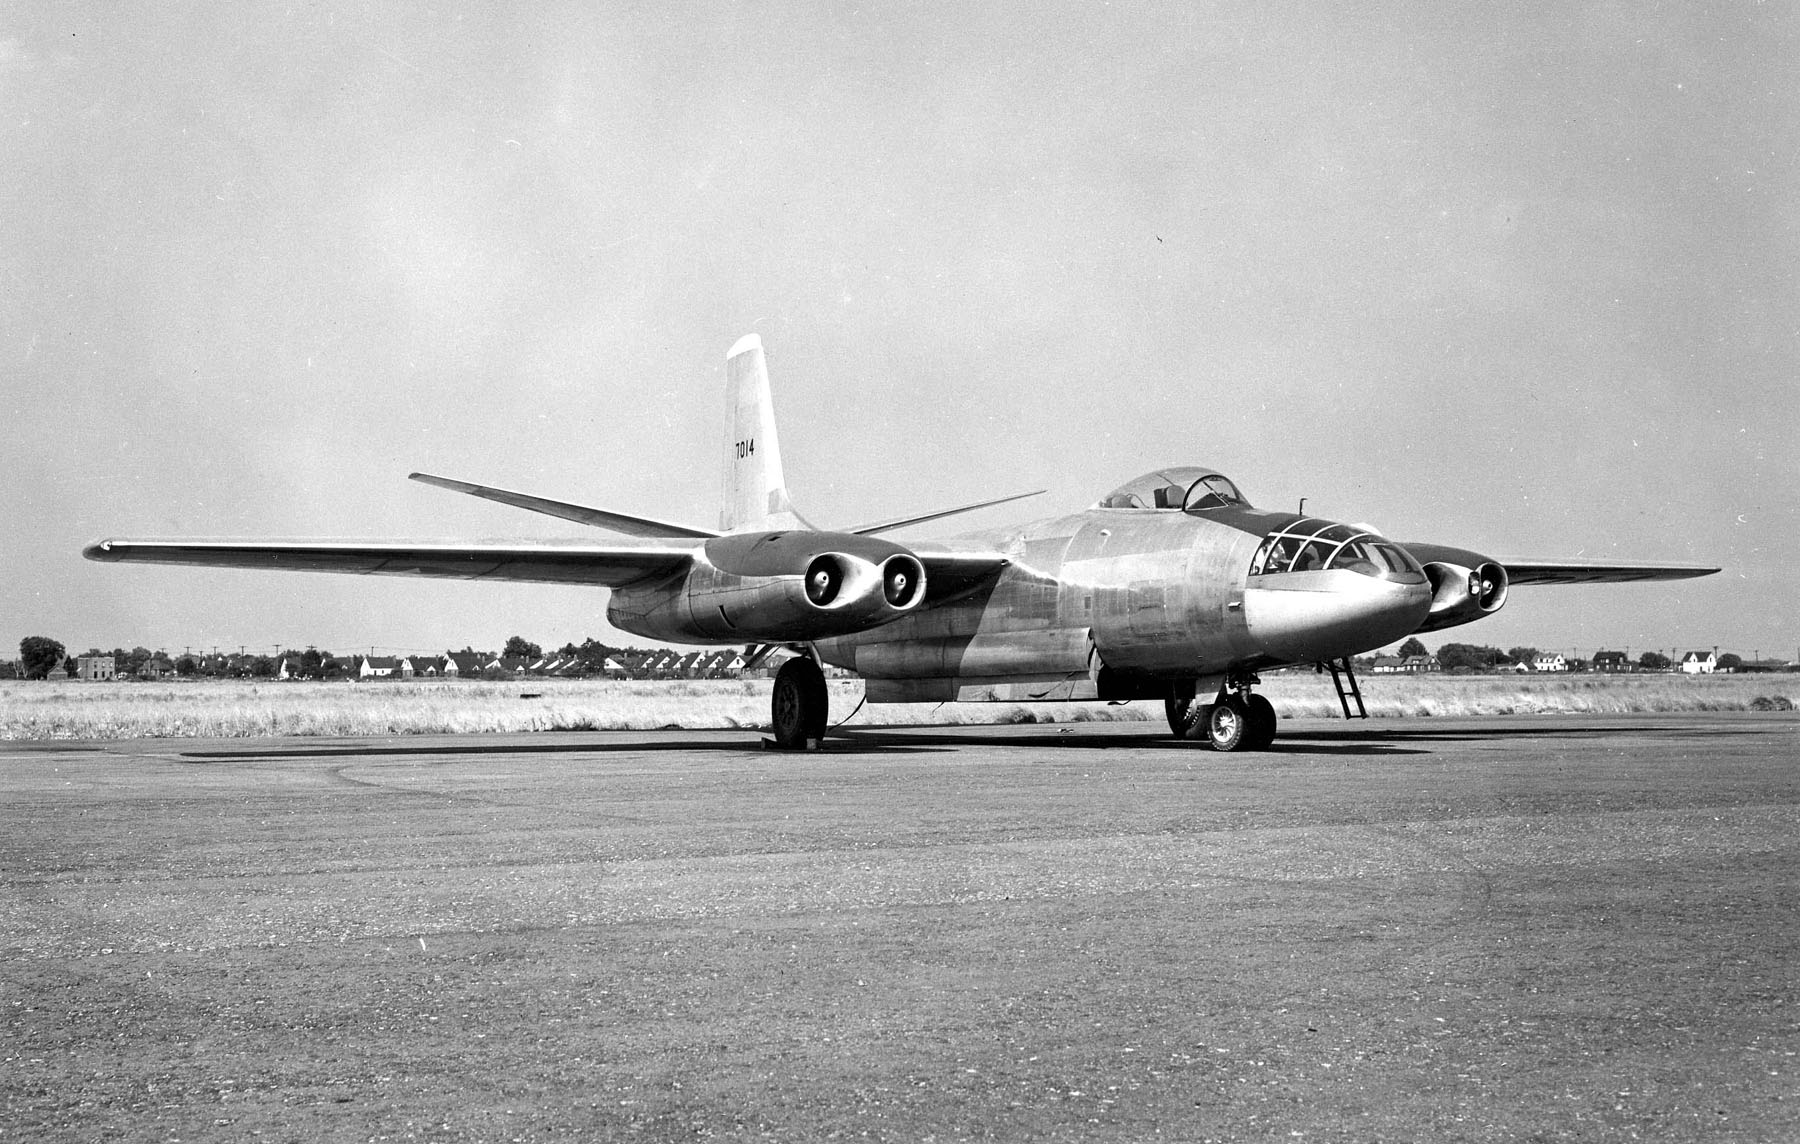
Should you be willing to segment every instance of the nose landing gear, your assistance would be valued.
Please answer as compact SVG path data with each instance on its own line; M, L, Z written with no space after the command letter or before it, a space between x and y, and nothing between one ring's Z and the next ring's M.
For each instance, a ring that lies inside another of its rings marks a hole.
M1205 739L1217 751L1264 750L1271 746L1277 730L1278 719L1272 705L1265 697L1253 693L1250 688L1259 681L1253 673L1228 676L1213 702L1198 702L1193 684L1174 684L1165 700L1165 711L1172 733L1183 739Z

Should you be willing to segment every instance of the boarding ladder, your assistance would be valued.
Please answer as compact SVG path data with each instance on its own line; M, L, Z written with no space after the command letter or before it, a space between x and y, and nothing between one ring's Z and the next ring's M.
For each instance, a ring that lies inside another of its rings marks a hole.
M1368 718L1368 716L1350 658L1346 656L1338 660L1321 661L1317 666L1317 672L1330 671L1345 719ZM1356 709L1352 713L1352 700Z

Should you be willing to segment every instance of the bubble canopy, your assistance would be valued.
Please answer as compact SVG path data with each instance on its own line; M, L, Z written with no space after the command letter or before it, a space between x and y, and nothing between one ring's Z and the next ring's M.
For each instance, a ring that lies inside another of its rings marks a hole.
M1115 490L1098 503L1100 508L1156 510L1192 512L1231 506L1249 506L1233 482L1215 470L1197 466L1184 466L1161 469L1137 478Z

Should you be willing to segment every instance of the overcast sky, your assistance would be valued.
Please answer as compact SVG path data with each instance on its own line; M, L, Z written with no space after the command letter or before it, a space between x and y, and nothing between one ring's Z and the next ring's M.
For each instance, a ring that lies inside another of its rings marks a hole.
M575 535L579 527L407 482L413 468L701 526L717 522L724 351L750 330L768 347L789 483L804 514L829 527L1047 486L1048 496L965 519L972 528L1080 508L1144 470L1179 462L1220 467L1258 504L1374 523L1390 535L1516 555L1699 560L1725 573L1681 584L1519 589L1498 618L1428 638L1563 649L1708 647L1792 658L1800 649L1800 177L1800 22L1789 4L1257 4L885 5L310 5L0 6L0 329L5 422L0 641L43 633L68 645L430 650L608 637L602 591L85 563L78 550L101 535L464 537Z

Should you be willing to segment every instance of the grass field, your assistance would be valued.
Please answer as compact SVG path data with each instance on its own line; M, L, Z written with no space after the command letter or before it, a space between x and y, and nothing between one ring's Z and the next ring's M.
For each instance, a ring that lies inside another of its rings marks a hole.
M298 683L233 681L141 683L11 682L0 685L0 739L113 739L161 737L357 736L665 728L755 728L767 725L769 680L689 682L528 680L519 682ZM1362 680L1366 706L1376 719L1569 712L1609 713L1749 710L1757 700L1800 700L1800 676L1573 676L1522 677L1369 677ZM1161 705L1145 701L1118 706L1088 703L864 705L860 680L832 680L832 720L862 725L1162 720ZM1268 676L1263 689L1283 718L1337 717L1339 704L1325 677L1298 672Z

